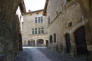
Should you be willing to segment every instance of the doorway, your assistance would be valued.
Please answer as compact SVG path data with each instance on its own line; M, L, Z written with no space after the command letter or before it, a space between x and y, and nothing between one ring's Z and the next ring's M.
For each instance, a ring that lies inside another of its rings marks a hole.
M48 47L48 40L46 40L46 47Z
M70 53L71 46L70 39L70 34L68 33L65 34L66 46L66 50L65 48L66 53Z
M44 40L42 39L38 39L37 42L37 46L43 46L44 44Z
M35 46L35 40L31 40L31 46Z
M28 46L32 45L31 44L30 40L28 40Z
M52 35L50 35L49 39L51 44L52 43L53 43L52 39Z
M74 32L75 42L77 51L77 55L83 55L87 54L87 47L85 35L85 30L84 26L83 26L79 28Z

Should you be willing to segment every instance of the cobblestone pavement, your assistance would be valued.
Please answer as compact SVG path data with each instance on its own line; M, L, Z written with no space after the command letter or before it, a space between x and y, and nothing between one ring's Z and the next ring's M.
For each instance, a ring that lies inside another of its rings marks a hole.
M45 47L38 47L40 48L34 47L26 47L28 48L25 47L23 52L20 52L19 56L17 56L15 61L87 61L86 58L76 58L69 56L57 53L50 50Z

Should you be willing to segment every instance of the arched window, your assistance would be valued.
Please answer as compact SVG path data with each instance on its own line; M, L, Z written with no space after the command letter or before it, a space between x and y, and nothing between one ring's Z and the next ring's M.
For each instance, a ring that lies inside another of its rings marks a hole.
M54 32L54 42L56 42L56 34Z
M52 37L52 35L50 35L50 40L49 38L50 42L51 44L53 42Z

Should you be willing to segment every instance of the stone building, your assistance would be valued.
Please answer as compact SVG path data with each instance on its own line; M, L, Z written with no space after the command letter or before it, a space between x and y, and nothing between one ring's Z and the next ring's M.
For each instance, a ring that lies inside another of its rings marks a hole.
M88 35L87 37L85 26L87 24L88 20L87 16L86 18L79 3L73 0L57 0L59 1L55 0L47 0L47 2L45 8L44 14L47 15L48 21L48 26L49 42L49 47L53 49L58 51L62 51L64 53L68 53L72 55L83 55L87 54L88 51L92 51L90 47L89 49L89 45L91 48L91 45L87 44L90 42L87 39Z
M24 47L25 45L28 46L45 46L46 44L47 39L48 40L47 34L48 36L47 31L47 23L46 16L43 15L43 10L39 10L35 11L32 12L30 10L27 14L26 12L23 17L24 17L23 30L22 32L23 42Z

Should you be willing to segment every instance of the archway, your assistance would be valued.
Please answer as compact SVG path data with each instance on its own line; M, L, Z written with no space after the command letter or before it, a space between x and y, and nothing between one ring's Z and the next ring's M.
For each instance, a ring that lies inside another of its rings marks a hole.
M35 40L31 40L30 43L31 41L31 46L35 46Z
M44 40L42 39L38 39L37 42L37 46L43 46L44 44Z
M84 26L81 26L81 27L77 29L74 33L75 41L77 51L77 55L83 55L87 54L87 47L85 35L85 30Z
M66 46L66 50L65 48L66 53L70 53L71 46L70 39L70 34L68 33L65 34Z
M50 39L49 37L50 43L54 42L52 40L52 35L50 35Z
M28 40L28 46L35 46L35 40L31 39L33 40Z
M31 44L31 41L29 39L28 41L28 46L32 45Z

